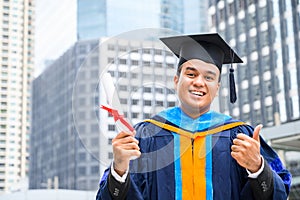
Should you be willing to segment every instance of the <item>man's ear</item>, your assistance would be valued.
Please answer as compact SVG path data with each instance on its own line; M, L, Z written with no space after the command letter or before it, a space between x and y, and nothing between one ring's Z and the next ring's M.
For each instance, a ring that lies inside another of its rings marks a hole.
M174 83L174 88L176 92L177 89L178 82L179 78L178 75L175 75L173 79Z
M215 96L219 96L219 90L221 86L221 84L222 83L218 82L216 94Z

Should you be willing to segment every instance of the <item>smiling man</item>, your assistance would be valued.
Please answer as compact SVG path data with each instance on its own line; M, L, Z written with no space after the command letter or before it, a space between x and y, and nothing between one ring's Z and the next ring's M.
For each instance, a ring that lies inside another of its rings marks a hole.
M220 85L220 77L223 64L243 62L237 55L218 34L204 34L170 37L161 39L179 59L177 74L174 77L174 85L180 102L178 107L169 108L159 113L152 118L136 125L134 133L128 132L121 132L113 140L113 146L114 160L111 166L103 175L97 195L97 200L104 199L123 199L176 200L181 199L238 200L267 199L285 200L288 196L291 179L290 173L284 168L278 156L273 150L259 135L261 126L253 127L231 117L211 110L211 104L218 92ZM232 103L235 99L235 90L232 90ZM133 157L140 157L135 160L129 160Z

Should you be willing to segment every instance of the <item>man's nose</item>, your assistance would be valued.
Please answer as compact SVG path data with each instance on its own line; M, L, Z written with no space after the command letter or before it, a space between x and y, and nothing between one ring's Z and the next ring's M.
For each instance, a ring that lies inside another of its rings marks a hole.
M201 75L197 76L194 80L194 85L198 86L202 86L205 85L205 80L203 76Z

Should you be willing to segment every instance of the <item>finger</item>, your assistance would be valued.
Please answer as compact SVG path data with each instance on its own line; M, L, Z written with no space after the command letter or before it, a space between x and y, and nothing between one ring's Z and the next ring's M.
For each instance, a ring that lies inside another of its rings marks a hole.
M249 136L243 133L239 133L239 135L238 133L236 139L243 140L241 141L248 140L250 137Z
M231 149L233 152L237 152L239 149L237 145L233 145L232 144Z
M112 141L112 145L115 146L121 145L123 144L134 143L138 145L139 143L139 141L135 138L131 136L125 136L127 137L119 138L114 138Z
M253 139L254 139L259 142L260 141L259 138L259 134L261 129L262 129L263 126L264 125L260 124L256 126L253 133Z
M119 146L121 148L125 150L138 150L141 148L135 143L125 143L127 144L123 144Z
M129 136L134 136L134 133L132 132L126 132L122 131L116 135L115 139L118 139L123 138Z

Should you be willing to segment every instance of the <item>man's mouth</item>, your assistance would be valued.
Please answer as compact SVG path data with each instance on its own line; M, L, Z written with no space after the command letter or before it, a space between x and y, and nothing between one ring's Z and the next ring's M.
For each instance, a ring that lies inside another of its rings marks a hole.
M206 95L205 94L204 92L198 91L190 91L193 95L202 96Z

